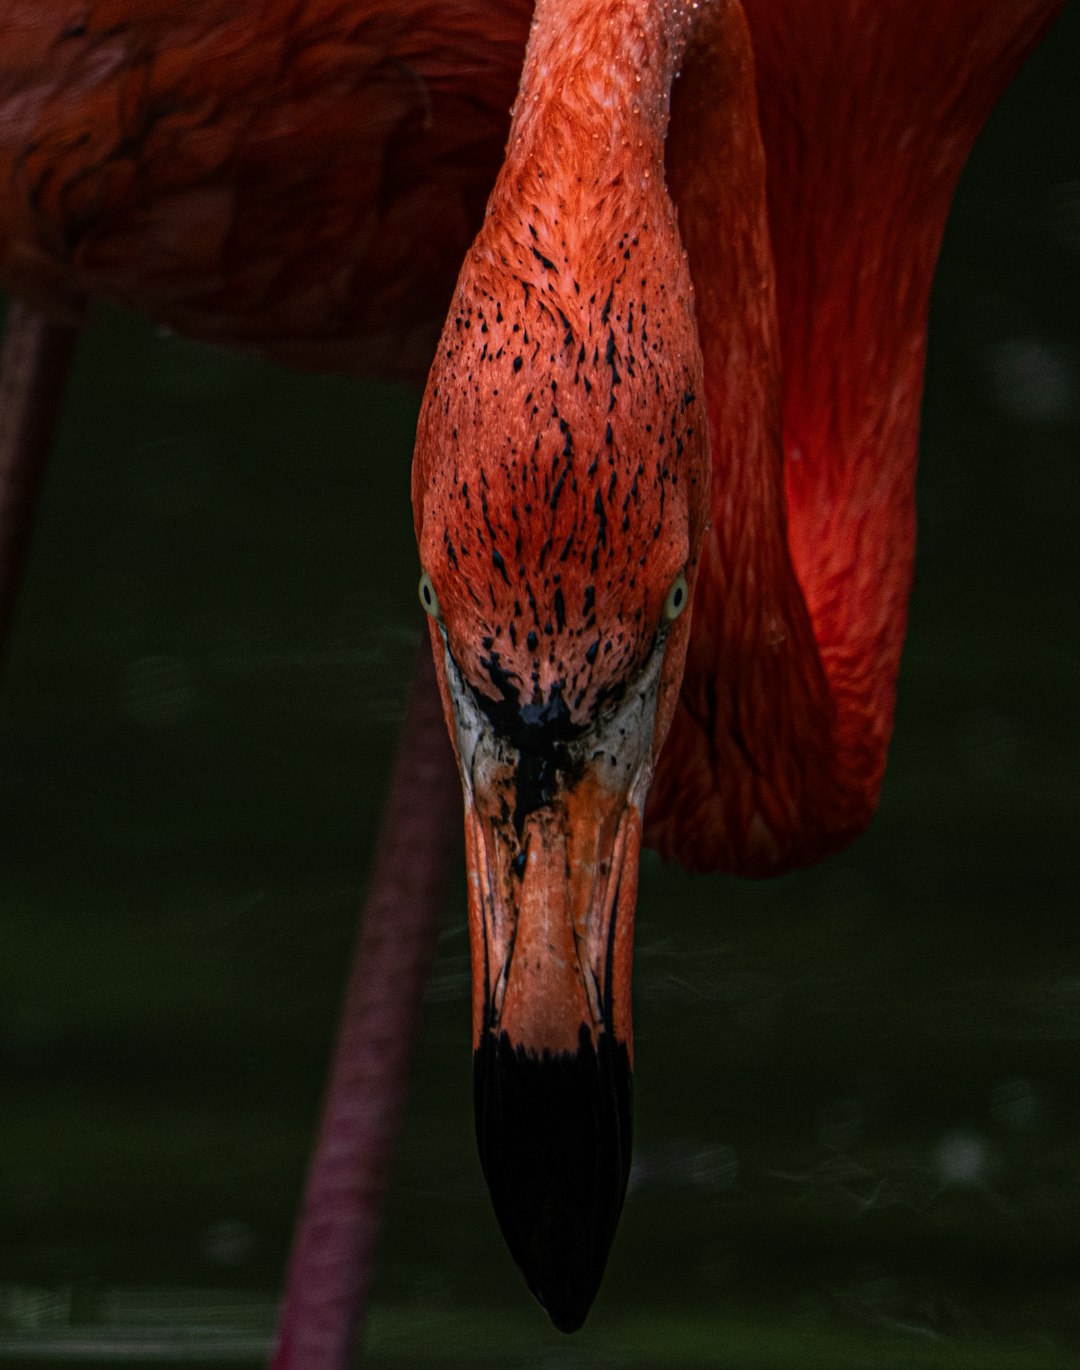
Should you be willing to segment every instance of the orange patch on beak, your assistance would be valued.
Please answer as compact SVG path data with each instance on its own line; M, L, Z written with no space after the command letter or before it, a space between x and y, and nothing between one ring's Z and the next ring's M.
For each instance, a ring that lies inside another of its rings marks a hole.
M525 816L519 837L506 815L514 777L501 777L493 794L476 796L466 815L470 932L473 960L473 1043L479 1047L483 1033L506 1034L513 1045L535 1054L577 1051L582 1027L596 1040L605 1031L624 1043L632 1063L631 984L633 925L641 834L641 815L623 792L609 790L595 774L589 772L561 790L553 802Z

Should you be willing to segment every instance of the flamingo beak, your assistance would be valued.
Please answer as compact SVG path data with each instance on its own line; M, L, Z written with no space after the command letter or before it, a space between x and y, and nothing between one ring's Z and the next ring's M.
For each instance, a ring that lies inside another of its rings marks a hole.
M462 680L448 650L446 660L465 795L473 997L475 1114L480 1158L500 1227L528 1285L560 1331L580 1327L598 1290L624 1197L631 1158L632 1033L630 980L641 819L649 779L657 687L663 652L656 650L624 697L593 723L573 724L556 685L544 707L483 699Z
M527 817L519 840L509 840L482 800L467 812L475 1032L474 1095L480 1159L503 1235L531 1290L562 1331L579 1328L598 1290L624 1197L630 1164L632 1051L630 1009L632 933L641 824L638 812L589 778L561 791L551 804Z

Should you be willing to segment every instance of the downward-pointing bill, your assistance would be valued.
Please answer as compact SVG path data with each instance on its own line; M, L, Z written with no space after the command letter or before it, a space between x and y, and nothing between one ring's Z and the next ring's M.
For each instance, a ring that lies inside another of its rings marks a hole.
M574 724L554 688L545 708L522 708L478 694L464 681L448 648L443 644L465 795L470 927L474 968L473 1009L476 1125L482 1164L503 1233L531 1288L557 1325L568 1331L581 1324L599 1284L624 1196L630 1163L632 1038L630 986L641 816L651 771L655 710L664 645L662 633L632 687L589 724Z

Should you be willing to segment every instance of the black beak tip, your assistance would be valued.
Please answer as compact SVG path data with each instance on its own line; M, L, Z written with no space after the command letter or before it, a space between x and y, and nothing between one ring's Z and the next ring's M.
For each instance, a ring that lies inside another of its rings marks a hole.
M595 1295L595 1289L584 1306L574 1309L566 1308L562 1310L550 1308L544 1303L538 1292L534 1289L534 1293L547 1313L554 1327L559 1331L565 1334L571 1334L577 1331L583 1326Z
M600 1284L624 1198L631 1154L631 1072L626 1047L601 1034L598 1048L583 1025L577 1052L537 1055L512 1046L506 1034L486 1033L474 1059L475 1109L480 1158L500 1228L528 1286L559 1330L571 1334L583 1325Z

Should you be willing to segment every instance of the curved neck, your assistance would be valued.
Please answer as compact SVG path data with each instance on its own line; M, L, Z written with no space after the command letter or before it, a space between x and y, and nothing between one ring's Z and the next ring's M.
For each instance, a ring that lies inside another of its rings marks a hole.
M1059 0L915 0L884 13L874 0L825 0L811 7L744 0L755 50L739 49L739 24L688 49L672 117L667 166L696 290L713 448L712 517L695 604L695 633L678 713L657 773L647 838L692 866L761 874L814 860L861 832L874 811L885 765L914 558L914 481L930 285L953 188L970 148L995 101L1061 6ZM755 114L759 108L768 175Z
M694 283L712 450L711 514L695 598L693 633L678 711L654 781L647 839L692 867L764 874L820 855L857 829L877 784L837 750L835 683L828 677L789 548L782 424L781 342L766 195L766 160L756 116L757 84L750 35L738 4L709 4L688 48L676 90L667 150L667 172Z

